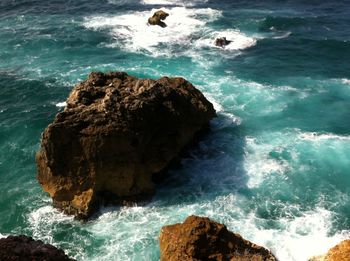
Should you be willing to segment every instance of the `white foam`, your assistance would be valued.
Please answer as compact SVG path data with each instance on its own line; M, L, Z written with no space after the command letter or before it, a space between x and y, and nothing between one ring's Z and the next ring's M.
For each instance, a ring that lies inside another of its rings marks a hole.
M185 0L141 0L141 3L147 5L173 5L190 6L194 6L194 5L208 2L208 0L191 0L193 1Z
M350 79L344 78L342 80L343 85L344 84L350 85Z
M249 48L256 45L257 41L255 38L249 37L243 33L238 30L230 29L221 31L215 32L217 31L209 33L202 38L196 42L196 46L199 47L211 47L216 48L233 51L242 50ZM214 43L216 38L220 38L222 37L226 37L226 39L231 41L233 41L223 48L219 47L216 47Z
M141 53L156 57L162 56L171 57L185 56L190 57L199 65L205 68L209 68L215 65L219 61L211 56L219 55L227 57L234 57L240 54L242 50L249 48L257 44L256 38L249 36L238 30L232 29L217 31L211 27L209 23L214 21L222 16L222 11L209 8L184 8L189 2L182 7L177 7L160 8L170 14L165 21L167 27L152 26L147 24L148 18L152 16L157 9L153 9L149 11L131 13L114 16L94 16L85 18L84 26L93 30L106 30L114 40L112 43L104 43L105 46L111 48L120 48L128 52ZM217 37L225 37L233 42L223 48L216 47L214 43Z
M292 33L291 32L287 32L281 35L275 36L274 35L273 39L284 39L289 37Z
M151 11L137 12L115 16L95 16L85 18L84 26L90 29L97 30L108 30L116 42L106 45L112 48L121 48L131 52L140 52L154 56L176 56L185 55L199 60L204 59L200 53L203 48L218 48L214 44L215 39L219 37L225 37L233 42L223 48L219 48L227 51L240 51L256 45L257 41L255 38L246 35L238 30L230 29L219 31L215 31L206 24L216 20L221 16L221 11L209 8L198 8L173 7L161 9L170 14L165 21L167 27L152 26L147 24L148 19L157 9L152 9Z
M174 5L181 4L184 2L182 1L176 1L172 0L174 1L160 0L142 0L141 2L142 4L151 5Z
M203 73L193 73L190 78L194 80L204 78L210 83L209 85L199 86L201 89L213 104L215 109L220 113L229 113L230 115L242 113L242 114L253 113L256 115L271 115L271 113L279 113L286 109L289 103L291 93L301 99L306 98L309 93L294 87L285 85L268 85L255 82L242 80L232 76L226 76L218 78L214 75L207 73L204 76Z
M204 93L208 100L212 103L215 110L215 111L219 112L223 111L223 106L219 103L208 93Z
M87 227L88 231L92 234L94 239L102 239L107 241L102 247L102 255L96 255L88 260L104 261L113 260L155 260L154 256L150 253L149 248L155 247L158 243L157 239L161 226L167 222L168 217L164 216L164 213L159 213L160 208L144 207L126 207L114 212L108 211L100 216L97 220L93 222Z
M214 132L229 127L241 125L242 121L243 120L239 117L235 115L228 113L223 112L219 113L225 117L222 117L215 118L211 121L212 127L212 128Z
M189 215L207 216L219 222L225 223L230 230L240 234L245 238L255 243L271 249L279 260L298 261L307 260L311 257L325 252L334 245L349 236L349 231L340 232L334 235L330 235L332 223L336 217L334 213L320 206L306 211L301 210L299 205L292 205L285 202L272 202L282 209L283 215L279 219L267 220L260 217L257 210L253 208L247 211L246 205L251 205L250 200L238 194L229 194L212 198L200 198L192 203L180 203L175 206L169 205L123 208L114 211L110 209L93 222L86 224L86 228L93 240L105 240L104 244L98 250L89 260L155 260L160 257L154 249L158 244L159 231L163 225L181 222ZM179 192L172 188L168 193ZM276 223L272 227L265 223ZM157 201L152 204L157 205Z
M68 104L65 102L60 102L56 104L56 107L64 107Z
M28 215L28 219L30 227L33 232L33 236L41 239L52 244L53 242L52 231L53 233L53 227L58 223L68 221L72 221L73 217L66 215L49 205L37 209L33 211Z
M180 46L187 47L191 45L191 38L192 34L202 30L206 23L214 20L221 15L220 11L209 8L201 9L188 9L184 7L176 7L172 8L161 8L170 15L165 21L168 27L164 28L157 26L151 26L146 23L148 19L158 9L154 9L144 12L137 12L111 17L101 16L89 17L85 19L84 25L88 28L96 30L108 29L112 35L116 40L114 46L120 47L133 52L143 52L157 56L162 55L170 56L178 54L182 52L181 48L175 49Z
M323 254L330 248L345 238L344 234L329 235L332 224L332 220L335 214L321 207L319 207L314 210L305 212L301 216L289 218L283 218L278 221L284 229L281 231L277 230L273 230L268 233L261 235L265 237L264 241L268 240L266 239L267 234L270 242L274 240L275 244L274 251L280 260L287 260L296 261L307 260L314 256ZM256 240L260 240L257 237Z
M212 103L214 108L217 113L223 115L224 117L224 119L214 119L213 122L216 126L216 129L221 129L229 126L233 124L236 125L236 126L241 124L242 123L242 119L239 117L231 113L225 112L223 106L218 102L215 99L210 93L206 93L206 91L204 94L207 99Z
M181 3L182 1L174 1L158 0L145 0L141 1L142 4L151 5L169 5L178 4L179 2Z
M284 131L272 133L271 132L263 133L256 137L246 137L244 151L244 168L249 178L247 185L250 188L255 188L260 186L265 181L273 179L278 174L280 179L287 180L290 172L297 171L303 171L308 170L310 166L307 163L306 165L301 153L321 153L331 155L337 154L342 160L346 161L346 152L349 146L350 135L339 135L331 133L304 132L299 129L285 129ZM280 155L285 155L288 157L278 156Z
M276 39L282 39L287 38L293 33L290 31L286 31L278 30L273 26L272 26L269 28L270 32L260 33L258 37L259 37L259 39L269 38Z
M323 207L322 201L315 207L287 201L280 201L273 196L265 195L268 201L261 204L261 198L256 203L254 198L242 193L235 193L234 188L239 188L240 178L243 178L242 185L246 190L245 172L253 180L249 180L248 186L253 187L252 195L261 196L254 191L268 175L282 175L291 167L282 160L272 159L268 155L272 150L280 153L290 147L295 147L293 143L302 141L299 136L303 133L297 129L289 129L284 132L271 133L261 138L247 137L245 144L245 159L238 159L222 150L222 146L227 146L228 138L233 147L235 140L231 135L216 137L205 142L203 150L196 156L183 161L184 172L179 175L181 180L185 176L186 182L181 184L174 182L168 187L160 187L153 201L149 205L106 209L97 219L84 224L84 236L80 239L85 241L81 245L91 245L97 242L101 242L93 253L82 252L77 260L94 260L98 261L117 260L159 260L158 243L159 231L163 225L181 222L188 216L192 214L209 217L227 225L230 230L239 233L245 238L253 242L271 249L276 255L279 260L300 261L325 252L331 247L349 235L348 231L332 234L334 223L337 219L337 215ZM30 216L29 222L39 236L50 235L58 222L73 223L65 215L58 213L51 207L43 207L33 212ZM244 164L253 165L257 164L257 168L242 172L236 164L243 160ZM261 210L265 208L266 203L266 210L273 209L278 211L270 217L261 217ZM254 180L260 178L260 183Z
M249 178L247 185L250 188L258 187L265 179L267 177L271 175L282 175L289 169L289 165L287 161L283 160L277 160L269 156L270 152L277 149L282 149L279 146L262 142L259 142L256 138L252 137L246 137L245 140L246 145L245 148L245 154L244 167Z
M242 123L242 119L239 117L235 115L229 113L225 113L225 112L222 114L232 121L232 123L234 123L236 125L240 125Z
M325 253L328 249L349 236L350 231L342 231L334 235L330 235L334 219L336 218L336 214L326 209L320 205L312 209L305 211L301 209L300 205L295 205L284 202L266 202L266 204L271 204L281 209L280 213L282 217L272 220L267 220L259 216L257 210L251 209L248 213L243 210L244 206L251 203L236 195L229 195L217 198L212 204L213 212L212 216L216 217L218 221L223 222L232 231L240 233L243 237L255 243L268 248L276 255L279 260L298 261L307 260L313 256ZM276 224L274 225L263 225L267 222L272 222Z
M315 141L333 140L350 141L350 136L348 135L338 135L330 133L326 133L310 132L302 132L299 134L299 138L302 140Z

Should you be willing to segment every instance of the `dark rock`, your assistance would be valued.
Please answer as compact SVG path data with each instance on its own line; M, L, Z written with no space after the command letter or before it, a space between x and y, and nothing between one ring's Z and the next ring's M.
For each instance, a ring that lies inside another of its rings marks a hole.
M218 38L216 39L214 44L216 45L214 46L223 47L224 47L231 43L232 41L226 39L226 37L220 37L222 38Z
M165 20L168 15L169 17L169 14L161 10L159 10L153 14L153 16L148 19L148 23L151 25L157 25L163 27L163 28L167 26L162 20Z
M277 260L272 253L268 250L244 239L238 234L228 231L225 225L217 223L205 217L190 216L181 224L170 225L162 228L159 240L160 242L161 261L198 261L202 260L221 261L273 261Z
M53 246L48 244L44 244L41 240L36 241L29 237L21 235L22 236L8 236L10 237L0 239L0 260L3 261L59 261L74 261L74 260L65 255L64 251Z
M209 122L216 114L211 103L190 83L182 78L172 78L164 77L158 80L144 79L139 79L121 72L105 73L91 73L87 80L78 84L72 91L67 101L67 105L63 112L58 113L53 123L46 128L42 136L41 147L36 157L38 169L38 179L44 190L49 193L55 206L79 218L86 218L93 214L100 204L130 204L136 201L149 199L154 194L154 185L152 181L152 175L163 171L173 159L177 158L183 148L193 139L194 135L207 126Z

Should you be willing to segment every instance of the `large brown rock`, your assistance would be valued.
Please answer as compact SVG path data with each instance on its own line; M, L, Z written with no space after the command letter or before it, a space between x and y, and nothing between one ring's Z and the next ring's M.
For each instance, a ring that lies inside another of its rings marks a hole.
M217 223L205 217L190 216L181 224L170 225L162 228L159 240L160 242L161 261L199 261L203 260L220 261L270 261L277 260L269 250L243 239L240 235L228 231L225 225Z
M326 255L314 257L309 260L310 261L350 261L350 240L345 240L340 243L329 250Z
M25 236L10 236L9 237L0 239L0 260L3 261L59 261L74 261L74 260L65 255L64 251L53 246L48 244L44 244L42 241L38 240L38 241L34 240L30 237Z
M77 84L71 93L67 101L67 105L63 112L58 113L53 123L46 128L42 136L41 147L36 157L38 169L38 179L43 188L52 197L54 206L64 210L67 214L73 214L80 218L87 218L94 212L100 203L120 203L146 199L154 194L154 185L152 181L152 175L163 171L168 165L193 138L195 134L205 127L216 114L211 103L190 83L182 78L172 78L164 77L158 80L144 79L139 79L120 72L111 73L91 73L86 81Z

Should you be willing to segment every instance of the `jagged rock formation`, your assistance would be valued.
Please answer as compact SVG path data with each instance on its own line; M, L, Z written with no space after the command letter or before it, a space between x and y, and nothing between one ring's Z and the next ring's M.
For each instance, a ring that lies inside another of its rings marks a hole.
M350 240L345 240L340 243L329 250L326 255L314 257L308 260L311 261L349 261L350 259Z
M272 261L277 260L269 250L243 239L240 235L228 231L225 225L214 222L208 218L195 216L190 216L181 224L170 225L162 228L159 240L160 242L161 261L198 261L202 260L223 261Z
M25 236L21 235L22 236L8 236L10 237L0 239L0 260L3 261L59 261L74 261L74 260L65 255L64 251L53 246L48 244L44 244L42 241L38 240L38 241L34 240L30 237Z
M163 21L164 20L169 16L169 14L161 10L159 10L153 14L153 16L148 19L148 23L151 25L157 25L163 27L163 28L167 26Z
M77 84L71 93L67 101L67 105L63 112L58 113L53 123L46 128L42 136L41 147L36 157L38 169L38 179L44 190L49 193L55 206L79 218L86 218L95 212L100 203L115 203L132 202L149 198L154 192L154 185L152 181L152 175L163 171L168 165L193 138L195 134L205 127L216 114L211 103L190 83L182 78L172 78L164 77L158 80L144 79L139 79L120 72L111 73L91 73L86 81Z

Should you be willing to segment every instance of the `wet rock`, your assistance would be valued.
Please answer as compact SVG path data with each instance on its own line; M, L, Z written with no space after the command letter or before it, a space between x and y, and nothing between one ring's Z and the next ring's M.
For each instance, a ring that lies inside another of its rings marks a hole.
M153 16L148 19L148 23L151 25L156 25L160 26L164 28L167 26L163 21L164 20L169 16L169 14L161 10L154 12Z
M228 231L225 225L217 223L205 217L190 216L181 224L170 225L162 228L159 240L160 242L161 261L198 261L202 260L223 261L230 261L234 260L243 261L272 261L277 260L272 253L268 250L244 239L238 234Z
M311 258L309 261L349 261L350 259L350 240L345 240L340 243L332 248L324 255Z
M25 236L21 235L22 236L8 236L10 237L0 239L0 260L3 261L59 261L74 261L74 260L65 255L64 251L53 246L49 244L45 244L39 240L34 240L30 237Z
M77 84L70 94L64 111L57 114L54 122L47 127L42 136L41 146L36 158L38 170L38 179L43 188L52 197L54 206L59 208L82 219L87 218L93 214L101 204L132 204L136 202L149 199L154 193L154 185L152 181L152 176L162 172L178 156L185 146L191 142L196 133L207 127L209 122L216 114L211 103L190 83L182 78L172 78L164 77L158 80L144 79L139 79L120 72L111 73L91 73L86 81Z
M220 47L224 47L231 43L232 41L226 39L226 37L220 37L222 38L217 38L214 43L216 45L214 46Z

